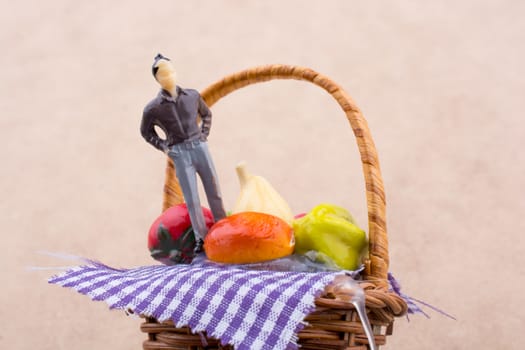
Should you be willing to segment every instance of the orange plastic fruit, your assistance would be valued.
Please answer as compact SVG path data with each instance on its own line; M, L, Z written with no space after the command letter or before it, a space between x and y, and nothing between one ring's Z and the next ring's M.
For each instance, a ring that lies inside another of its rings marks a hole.
M283 220L275 216L263 213L255 212L242 212L227 217L214 224L209 231L204 241L204 249L208 258L213 261L223 263L242 264L258 262L280 258L289 255L293 253L295 242L292 228Z

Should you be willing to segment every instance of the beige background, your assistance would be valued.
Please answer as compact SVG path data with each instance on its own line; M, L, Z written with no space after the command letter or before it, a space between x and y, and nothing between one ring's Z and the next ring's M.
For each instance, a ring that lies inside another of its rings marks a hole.
M140 321L65 289L45 283L52 271L27 271L27 266L61 266L75 263L41 255L39 251L61 252L97 259L114 266L131 267L152 263L146 248L146 232L160 210L165 158L142 140L138 130L143 106L158 92L149 70L153 57L159 51L173 59L179 70L180 85L201 89L225 75L259 64L282 63L308 66L336 80L355 98L368 120L380 157L387 196L392 269L408 293L456 315L456 322L430 311L432 318L399 319L387 349L522 349L525 341L523 308L524 186L523 120L525 81L525 3L521 1L239 1L32 1L3 1L0 16L0 140L1 173L2 287L0 294L0 349L139 349L144 336L138 330ZM297 212L306 211L319 202L332 202L349 208L366 229L363 181L355 142L342 112L324 91L304 83L286 81L250 87L227 97L213 108L215 118L210 141L227 207L231 207L239 190L233 167L239 160L248 160L251 170L268 178Z

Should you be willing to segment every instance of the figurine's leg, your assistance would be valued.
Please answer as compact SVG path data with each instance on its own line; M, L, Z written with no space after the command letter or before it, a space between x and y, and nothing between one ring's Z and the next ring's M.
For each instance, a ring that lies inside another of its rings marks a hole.
M226 216L223 203L217 174L206 142L201 142L198 148L199 152L197 154L198 159L196 159L196 168L202 181L209 205L214 217L215 221L218 221Z
M177 178L181 187L188 210L193 229L195 233L196 239L204 239L207 233L207 228L201 206L198 191L196 176L196 170L190 161L185 161L185 158L191 157L190 151L182 150L181 149L180 154L171 153L170 155L175 165Z

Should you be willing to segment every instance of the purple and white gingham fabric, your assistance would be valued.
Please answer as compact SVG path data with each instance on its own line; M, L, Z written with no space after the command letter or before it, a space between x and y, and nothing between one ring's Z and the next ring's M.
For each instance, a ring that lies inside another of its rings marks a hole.
M113 309L131 309L134 313L153 317L161 321L172 320L177 327L188 326L195 332L205 331L209 336L220 339L222 343L234 345L236 350L265 350L298 349L296 333L304 327L304 318L314 307L314 300L335 277L339 272L320 272L316 273L294 272L254 271L202 265L148 266L130 269L116 269L97 263L92 263L87 265L75 267L60 275L50 278L48 282L70 288L97 301L104 301Z

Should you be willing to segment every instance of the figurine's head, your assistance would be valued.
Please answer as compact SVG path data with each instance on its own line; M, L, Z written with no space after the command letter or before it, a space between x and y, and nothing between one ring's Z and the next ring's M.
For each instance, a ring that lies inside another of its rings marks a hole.
M168 91L173 94L176 90L176 72L172 64L170 59L166 57L159 53L155 58L152 67L152 72L154 77L158 81L162 88Z

